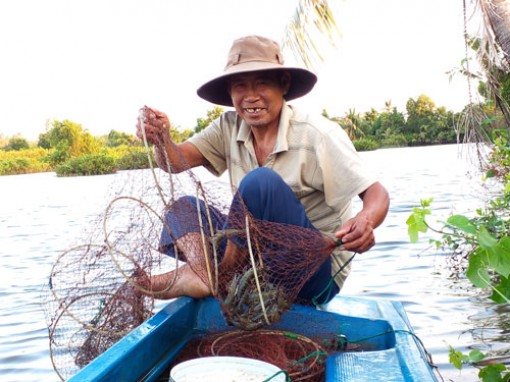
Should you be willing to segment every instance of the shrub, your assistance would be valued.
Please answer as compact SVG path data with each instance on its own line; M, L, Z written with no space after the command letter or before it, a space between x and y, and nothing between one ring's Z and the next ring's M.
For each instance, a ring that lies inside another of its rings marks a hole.
M39 160L44 157L48 155L49 151L45 149L41 148L31 148L29 149L16 150L10 151L0 150L0 160L7 160L19 158L26 158L30 159Z
M375 150L379 148L379 144L374 140L369 138L360 138L362 139L354 140L353 143L357 151L368 151Z
M64 145L59 145L57 148L49 149L49 154L40 160L46 163L53 168L65 162L70 159L70 157L69 148Z
M57 176L67 176L90 175L99 175L115 173L116 171L116 167L114 158L106 154L102 153L100 154L92 154L70 159L58 166L57 165L56 172Z
M3 150L8 151L17 151L22 150L29 149L29 144L27 140L21 137L15 137L17 136L10 138L8 144L3 147Z
M406 138L403 134L397 134L392 136L386 137L381 142L382 146L387 147L404 147L408 146L408 142Z
M137 148L132 148L126 152L116 160L117 169L120 170L145 169L150 167L149 159L146 151L145 147L135 147ZM151 151L151 157L153 165L156 163L153 155Z
M21 158L0 159L0 175L7 175L24 174L40 172L48 171L49 168L46 164L42 163L35 159L30 158L20 157Z

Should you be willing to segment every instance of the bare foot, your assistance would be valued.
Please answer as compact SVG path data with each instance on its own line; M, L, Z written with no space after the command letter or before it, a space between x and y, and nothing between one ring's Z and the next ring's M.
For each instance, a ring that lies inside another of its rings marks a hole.
M146 289L150 290L153 296L160 299L169 299L183 296L187 296L195 298L202 298L212 295L209 286L205 284L187 264L185 264L177 269L163 274L155 275L150 277L150 286Z

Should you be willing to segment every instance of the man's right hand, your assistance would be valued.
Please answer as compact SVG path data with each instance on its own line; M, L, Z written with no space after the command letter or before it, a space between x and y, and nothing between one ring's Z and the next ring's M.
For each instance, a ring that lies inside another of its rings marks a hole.
M171 124L166 114L155 109L144 106L140 111L140 116L137 123L137 136L142 140L145 134L147 142L154 145L155 158L158 165L162 170L171 173L179 173L194 167L208 164L207 160L195 146L189 142L176 143L171 139L170 132Z
M168 139L170 139L170 123L166 114L160 111L144 106L140 111L140 116L138 119L136 127L137 131L136 133L139 138L143 140L144 132L148 142L157 146L161 145Z

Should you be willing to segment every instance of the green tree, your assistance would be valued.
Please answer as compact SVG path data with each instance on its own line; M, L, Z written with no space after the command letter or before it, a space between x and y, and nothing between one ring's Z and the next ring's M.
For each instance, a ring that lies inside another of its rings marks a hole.
M52 165L56 165L68 159L99 152L101 148L100 142L87 131L83 129L81 125L68 120L61 121L55 120L47 128L45 133L39 135L38 146L47 149L53 149L53 152L49 155L48 160Z
M340 124L347 133L351 140L355 140L364 137L365 134L361 128L362 124L362 118L359 113L356 112L355 109L349 109L345 116L341 120Z
M398 111L396 107L394 107L389 110L385 111L379 115L380 125L380 131L381 135L387 136L404 133L406 126L406 121L405 117L403 113Z
M173 141L177 143L179 143L183 142L193 135L194 131L190 129L179 130L177 129L171 129L170 131L170 135Z
M433 101L426 95L420 95L416 100L411 98L407 101L406 106L407 113L406 136L409 143L415 145L430 143L430 135L433 128L434 121L435 105Z
M123 145L125 145L129 146L134 144L137 140L135 136L134 135L123 132L119 132L115 130L111 130L107 136L106 139L106 146L111 147L117 147Z
M455 143L458 141L457 137L457 133L455 127L456 120L456 116L454 112L443 107L439 107L436 111L436 122L435 143L439 144L450 143ZM462 141L463 137L463 132L459 131L459 141Z
M363 129L368 136L376 136L378 131L380 127L380 122L379 113L376 109L372 107L369 112L365 112L363 119L364 128Z
M12 136L8 141L7 145L3 146L3 150L8 151L17 151L30 148L29 147L29 143L26 139L19 136Z
M216 106L212 109L207 111L207 115L206 118L197 118L197 124L194 129L194 132L197 133L206 128L209 124L220 116L224 111L223 107Z

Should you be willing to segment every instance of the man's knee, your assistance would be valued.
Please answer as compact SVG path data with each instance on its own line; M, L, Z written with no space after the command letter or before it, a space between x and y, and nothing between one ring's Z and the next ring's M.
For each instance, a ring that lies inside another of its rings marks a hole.
M239 186L239 190L242 195L249 195L253 196L253 193L267 192L268 190L279 189L283 187L288 187L280 175L273 170L265 167L261 167L251 171L243 178Z

